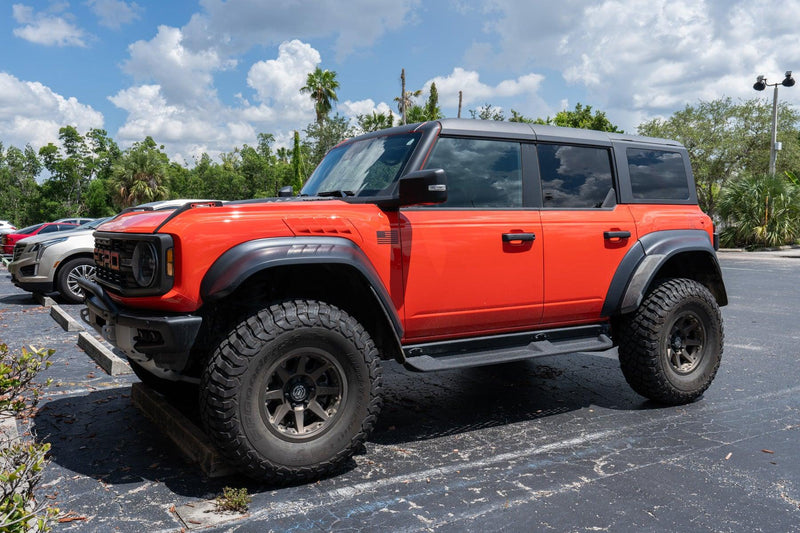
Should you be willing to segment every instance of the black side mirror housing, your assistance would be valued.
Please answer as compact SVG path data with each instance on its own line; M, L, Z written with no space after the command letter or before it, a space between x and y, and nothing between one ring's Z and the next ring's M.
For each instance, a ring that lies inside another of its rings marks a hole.
M400 178L398 196L400 206L444 203L447 199L447 180L445 170L440 169L426 169L412 172Z
M286 186L281 188L278 192L278 197L282 198L291 197L294 195L292 186Z

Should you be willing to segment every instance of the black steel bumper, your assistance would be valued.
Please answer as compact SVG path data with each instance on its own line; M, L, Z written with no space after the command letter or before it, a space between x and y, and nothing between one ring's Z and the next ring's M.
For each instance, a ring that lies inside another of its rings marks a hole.
M78 282L87 294L85 302L87 307L81 317L107 340L131 358L142 363L151 362L161 369L180 372L186 367L191 349L194 344L202 323L202 317L186 314L161 314L121 308L110 299L102 287L96 283L80 278Z

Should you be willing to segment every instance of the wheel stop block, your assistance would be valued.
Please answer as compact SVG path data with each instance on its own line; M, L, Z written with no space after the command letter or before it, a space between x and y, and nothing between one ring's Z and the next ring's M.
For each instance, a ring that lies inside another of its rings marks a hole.
M169 438L187 459L198 464L204 475L209 478L216 478L236 474L237 470L225 461L206 435L195 423L169 402L167 398L141 382L132 384L131 397L133 404Z

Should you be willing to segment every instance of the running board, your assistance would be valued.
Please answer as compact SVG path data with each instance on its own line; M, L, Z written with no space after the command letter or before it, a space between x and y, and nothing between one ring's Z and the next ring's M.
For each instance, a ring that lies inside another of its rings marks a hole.
M413 345L404 348L406 368L413 371L425 372L490 365L538 357L572 353L576 352L603 351L613 347L613 343L607 334L608 326L584 326L573 328L461 340Z

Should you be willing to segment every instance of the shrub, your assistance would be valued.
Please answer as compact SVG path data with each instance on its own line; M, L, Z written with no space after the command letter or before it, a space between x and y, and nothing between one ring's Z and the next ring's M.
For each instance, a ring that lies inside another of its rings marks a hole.
M800 237L800 188L787 177L780 175L747 176L734 180L723 190L719 205L719 212L723 220L724 227L720 235L721 245L727 247L771 247L795 243Z
M248 506L252 499L248 494L248 492L246 488L237 489L229 487L223 487L223 494L217 497L216 501L217 509L220 511L227 511L244 513L248 510Z
M13 532L49 531L58 510L36 500L33 492L40 481L50 447L48 443L23 442L14 434L3 436L0 447L0 532ZM7 345L0 343L0 416L6 418L32 409L39 401L41 390L33 380L41 369L49 367L53 350L40 349L22 350L18 353L10 352Z

